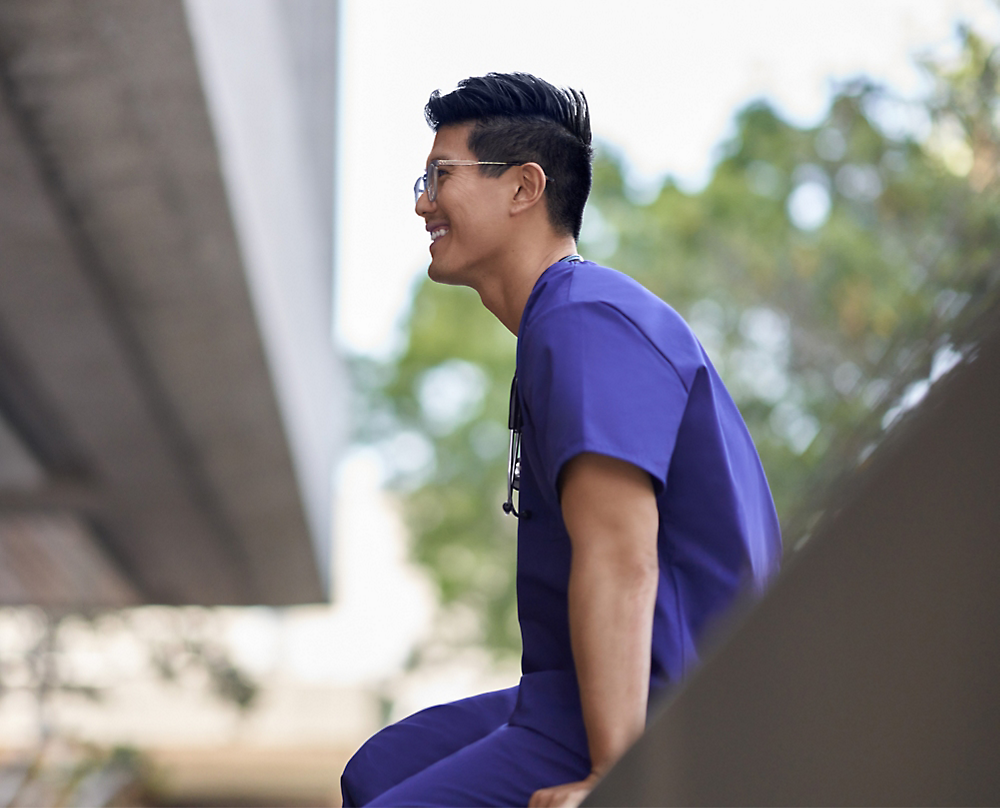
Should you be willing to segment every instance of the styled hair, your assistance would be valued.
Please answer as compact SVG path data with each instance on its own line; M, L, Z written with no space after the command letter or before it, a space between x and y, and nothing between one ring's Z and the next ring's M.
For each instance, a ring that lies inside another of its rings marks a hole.
M434 90L425 107L425 118L435 132L444 126L473 123L467 145L478 160L538 163L551 181L546 186L545 195L549 218L555 230L579 238L584 208L591 189L593 149L589 111L585 95L578 90L558 88L530 74L517 72L508 74L494 73L462 80L457 89L445 95ZM506 166L479 166L480 171L489 176L501 176Z

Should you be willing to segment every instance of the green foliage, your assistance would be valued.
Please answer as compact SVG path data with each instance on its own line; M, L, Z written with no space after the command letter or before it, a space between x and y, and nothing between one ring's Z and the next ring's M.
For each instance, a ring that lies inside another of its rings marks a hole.
M505 497L508 436L506 420L516 340L482 305L473 291L423 282L416 295L409 321L409 346L368 405L368 410L390 411L393 430L412 430L433 442L433 467L398 472L396 482L405 493L405 517L414 538L413 557L432 572L445 604L462 603L482 617L480 641L495 649L515 650L520 642L513 612L516 522L500 510ZM434 411L433 397L454 397L467 405L455 413Z
M854 82L838 92L825 119L816 128L793 127L762 101L743 109L705 189L687 194L668 179L653 202L639 204L629 199L621 159L606 149L599 154L580 252L635 277L684 315L701 338L740 407L757 444L784 522L812 507L805 494L825 457L823 480L857 460L858 441L846 438L873 410L881 415L902 394L900 379L927 375L934 356L953 351L955 317L993 295L1000 282L1000 203L998 186L1000 100L997 53L968 30L960 60L949 66L926 64L935 88L924 104L904 103L868 82ZM424 437L432 461L396 474L413 537L413 556L431 571L445 603L465 604L481 617L479 640L501 653L518 649L514 601L515 522L500 511L505 486L507 402L516 342L469 291L423 283L417 291L409 325L409 345L401 357L386 368L358 365L366 399L368 438L395 432ZM448 398L461 404L451 412L435 411Z

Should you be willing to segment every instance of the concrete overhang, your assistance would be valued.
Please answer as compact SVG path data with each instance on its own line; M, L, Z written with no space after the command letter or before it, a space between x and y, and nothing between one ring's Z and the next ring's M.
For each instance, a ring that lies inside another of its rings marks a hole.
M289 189L281 177L271 186L298 217L262 234L273 255L246 241L246 214L269 177L236 176L217 144L240 138L239 121L219 122L227 62L216 58L213 86L205 90L205 60L218 53L233 2L217 4L204 15L205 2L110 0L11 0L0 5L0 569L0 603L32 603L65 608L112 607L137 603L282 605L328 598L330 475L338 437L342 386L330 336L330 260L332 177L332 94L329 103L327 147L330 178ZM244 15L278 55L298 35L335 41L336 4L247 2ZM311 99L273 110L266 92L243 103L256 106L256 126L275 129L273 116L293 114ZM307 169L310 143L292 143L297 170ZM282 278L282 244L308 241L287 259L294 264ZM274 81L270 93L283 97L300 88ZM289 131L311 133L308 120L291 122ZM257 159L262 175L274 170L275 160ZM295 63L283 75L294 84Z

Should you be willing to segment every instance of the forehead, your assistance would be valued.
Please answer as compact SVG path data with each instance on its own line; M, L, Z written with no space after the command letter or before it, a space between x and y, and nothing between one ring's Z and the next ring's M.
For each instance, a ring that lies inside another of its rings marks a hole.
M432 147L427 159L428 164L431 160L449 159L476 159L468 147L468 136L473 124L458 124L440 127L435 135Z

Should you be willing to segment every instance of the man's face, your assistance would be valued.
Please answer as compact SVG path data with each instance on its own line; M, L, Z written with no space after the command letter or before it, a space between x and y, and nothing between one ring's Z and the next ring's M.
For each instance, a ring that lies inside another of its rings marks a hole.
M475 276L503 247L510 218L505 205L510 184L505 173L499 178L483 177L478 166L440 166L437 194L434 202L429 201L427 193L421 195L416 204L416 213L423 218L432 241L430 246L431 260L429 275L432 280L444 283L475 286ZM467 145L471 124L441 127L436 134L427 164L434 160L478 160Z

